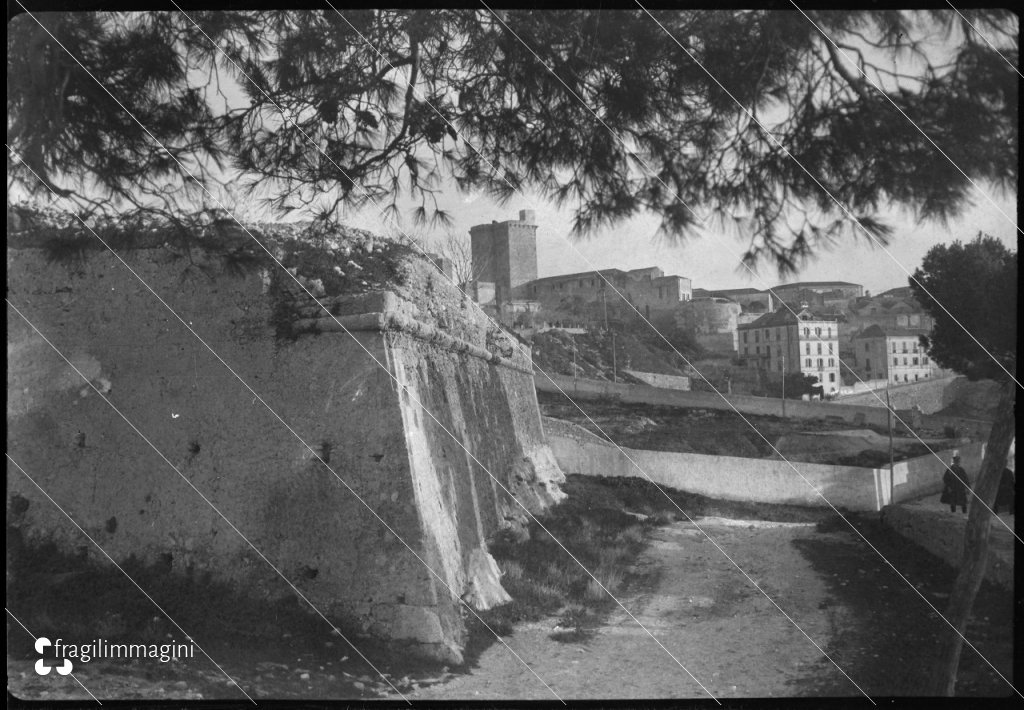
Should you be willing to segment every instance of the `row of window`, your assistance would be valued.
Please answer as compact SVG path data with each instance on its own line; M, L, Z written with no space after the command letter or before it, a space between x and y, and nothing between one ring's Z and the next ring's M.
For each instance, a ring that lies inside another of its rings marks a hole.
M824 369L824 358L817 358L816 364L819 370ZM812 358L805 358L805 367L809 368L813 367L812 362ZM828 367L835 367L835 358L828 358Z
M761 331L757 330L749 331L745 329L742 333L742 342L748 343L748 333L753 332L754 336L754 342L757 343L761 342ZM771 341L770 334L770 329L763 329L765 343ZM827 326L824 338L828 339L832 338L832 328ZM782 341L782 330L776 330L775 337L776 341ZM814 328L816 337L822 337L822 328ZM810 337L810 328L804 328L804 337Z
M919 357L912 357L910 363L908 363L908 356L903 356L902 361L903 366L910 366L927 365L929 364L929 360L927 356L922 356L919 362ZM893 357L893 366L899 366L899 357Z

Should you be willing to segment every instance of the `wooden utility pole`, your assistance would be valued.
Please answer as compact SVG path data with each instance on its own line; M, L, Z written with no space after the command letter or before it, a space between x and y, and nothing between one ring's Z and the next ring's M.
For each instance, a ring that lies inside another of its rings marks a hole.
M893 429L893 411L891 405L890 394L887 380L886 396L887 416L889 443L890 472L889 483L889 505L894 504L894 452Z
M785 383L786 369L785 358L785 354L782 358L782 417L785 418L786 416L786 404Z
M613 371L612 373L613 377L613 383L617 383L617 366L616 349L616 345L615 332L613 331L611 332L612 340L612 349Z

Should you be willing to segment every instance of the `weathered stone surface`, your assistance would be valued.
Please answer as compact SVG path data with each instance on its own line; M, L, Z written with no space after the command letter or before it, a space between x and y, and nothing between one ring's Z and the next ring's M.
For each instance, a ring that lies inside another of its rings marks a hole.
M169 553L173 571L206 572L258 597L286 597L295 593L250 546L281 570L322 613L362 620L383 637L416 628L424 650L450 660L458 655L464 635L459 599L469 591L493 601L503 598L499 582L468 570L487 567L486 541L503 525L522 524L527 509L537 512L559 499L561 474L543 440L528 356L512 352L513 369L472 356L400 331L351 331L275 340L273 288L266 288L266 274L213 279L161 261L159 250L139 250L126 258L134 270L195 331L194 335L109 253L98 250L71 271L48 262L40 249L8 249L8 299L83 372L80 377L20 316L8 311L8 452L117 562L133 556L151 562ZM489 324L479 310L426 263L412 259L394 293L375 293L346 300L345 313L394 312L484 348ZM31 543L48 539L71 551L83 545L81 535L20 471L8 464L8 500L25 499L30 504L10 520ZM159 455L87 384L91 382L153 443ZM428 609L437 623L424 616L396 621L394 607Z

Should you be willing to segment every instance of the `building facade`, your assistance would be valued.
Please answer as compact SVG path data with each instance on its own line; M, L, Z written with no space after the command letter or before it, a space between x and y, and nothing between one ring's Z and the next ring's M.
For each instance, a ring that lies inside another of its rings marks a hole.
M841 384L839 356L839 323L803 309L794 313L786 309L766 314L751 322L738 325L738 355L745 360L748 366L763 369L771 379L780 379L784 373L800 373L817 378L824 395L839 392Z
M877 325L872 325L853 338L856 368L865 380L883 379L894 384L915 382L934 377L938 369L920 344L919 337L928 332L920 329L892 328L883 328Z

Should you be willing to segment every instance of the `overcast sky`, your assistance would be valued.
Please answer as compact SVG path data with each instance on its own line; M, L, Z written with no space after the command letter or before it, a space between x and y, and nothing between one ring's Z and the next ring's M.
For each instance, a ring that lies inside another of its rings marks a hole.
M633 269L658 265L665 273L690 277L694 288L729 288L752 287L761 289L782 283L773 265L764 262L755 277L739 264L747 243L742 239L718 234L675 245L655 240L659 220L652 216L639 216L615 228L584 239L571 238L572 209L559 209L530 195L514 198L503 208L485 196L462 195L453 189L438 204L454 216L452 232L467 237L471 225L516 219L520 209L534 209L538 228L538 277L603 268ZM913 219L895 212L889 217L896 230L887 253L867 239L848 240L832 251L822 251L797 276L785 280L842 280L858 283L874 293L907 284L907 271L912 273L933 244L970 240L981 229L1016 250L1016 228L999 210L1016 220L1016 197L1001 197L988 186L983 187L998 209L978 193L973 209L947 226L930 223L916 224ZM393 233L395 228L383 222L374 211L350 216L349 221L373 232ZM408 218L400 227L410 233L420 233L429 238L444 236L446 229L416 230Z

